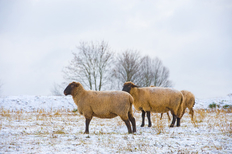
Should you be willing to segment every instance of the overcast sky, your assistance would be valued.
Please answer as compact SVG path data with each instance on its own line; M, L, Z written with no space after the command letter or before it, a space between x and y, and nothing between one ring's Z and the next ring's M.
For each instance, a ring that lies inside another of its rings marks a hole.
M50 95L52 87L54 83L61 83L63 80L63 75L61 71L69 62L72 58L72 53L76 48L80 41L98 41L105 40L115 52L121 52L127 49L133 49L138 50L144 55L148 55L151 57L158 57L170 71L170 80L173 81L175 89L181 90L185 89L193 92L197 98L207 98L225 96L232 92L232 0L117 0L19 0L0 0L0 79L3 84L1 91L1 95Z

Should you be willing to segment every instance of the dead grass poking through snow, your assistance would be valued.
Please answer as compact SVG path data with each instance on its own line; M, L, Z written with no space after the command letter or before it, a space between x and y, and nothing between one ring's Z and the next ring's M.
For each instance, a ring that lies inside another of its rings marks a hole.
M190 116L187 112L181 120L181 127L169 128L171 121L169 121L165 113L162 120L160 120L160 114L152 113L151 117L152 121L152 128L147 128L147 116L145 127L141 128L141 112L135 111L133 112L136 120L137 133L133 135L128 135L126 126L119 116L113 119L103 119L93 118L90 124L90 134L88 135L83 134L85 127L85 121L84 117L75 112L63 109L54 111L39 110L32 112L15 111L5 110L2 108L0 111L0 153L8 152L15 153L23 153L27 152L36 153L55 153L61 151L67 153L121 153L133 152L142 153L208 153L215 152L230 153L232 149L231 142L232 144L232 113L227 110L195 110L194 119L192 122ZM41 151L41 146L43 146L44 151Z
M165 133L165 126L166 128L165 124L164 124L166 119L161 119L160 121L160 114L153 114L152 117L153 126L152 126L155 130L157 134Z
M200 123L202 123L206 117L207 115L207 111L203 109L198 109L200 110L195 110L194 112L194 116L192 121L191 122L194 126L195 127L199 127Z

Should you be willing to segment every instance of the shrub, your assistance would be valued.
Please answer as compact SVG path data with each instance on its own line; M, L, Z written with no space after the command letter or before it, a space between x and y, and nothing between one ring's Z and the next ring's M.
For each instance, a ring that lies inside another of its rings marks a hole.
M218 107L216 108L220 108L220 105L215 103L214 101L212 104L209 104L209 108L211 108L212 109Z
M232 105L225 105L224 104L223 109L232 109Z
M210 109L215 108L216 108L216 103L213 102L212 104L209 104L209 108L212 108Z

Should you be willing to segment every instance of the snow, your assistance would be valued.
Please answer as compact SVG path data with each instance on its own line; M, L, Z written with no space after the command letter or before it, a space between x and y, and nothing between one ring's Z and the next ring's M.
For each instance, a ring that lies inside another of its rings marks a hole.
M196 103L194 107L195 113L195 120L192 122L189 114L187 112L181 120L181 127L168 128L170 124L165 113L162 120L159 119L160 114L152 113L152 119L153 125L150 129L146 124L145 127L140 127L141 121L141 112L134 111L134 116L136 119L137 132L134 134L128 134L127 129L123 121L118 117L111 119L105 119L93 118L90 124L90 134L83 134L85 127L85 118L78 113L72 111L77 108L71 97L67 96L9 96L0 98L0 153L129 153L218 153L232 153L232 113L222 109L218 110L209 110L208 106L213 103L220 104L221 107L227 104L232 105L231 97L206 99L196 99Z
M4 97L0 98L0 106L8 110L14 110L14 111L18 110L29 111L33 111L39 109L43 109L47 111L51 110L55 110L63 108L66 109L71 109L76 108L76 106L73 102L72 97L68 96L6 96L8 97Z
M218 106L219 104L221 108L222 107L225 105L232 105L232 96L229 97L229 96L225 97L219 97L207 99L196 99L196 103L194 107L194 108L199 109L207 109L209 106L209 104L216 103Z
M46 111L61 109L69 109L71 110L77 108L73 101L72 97L70 96L7 96L5 97L0 97L0 108L3 107L4 109L17 111L16 110L30 111L34 111L39 109L43 109ZM196 99L196 103L194 107L196 109L207 109L209 105L210 104L215 103L220 105L220 107L227 104L232 106L232 96L230 97L213 98L209 99Z

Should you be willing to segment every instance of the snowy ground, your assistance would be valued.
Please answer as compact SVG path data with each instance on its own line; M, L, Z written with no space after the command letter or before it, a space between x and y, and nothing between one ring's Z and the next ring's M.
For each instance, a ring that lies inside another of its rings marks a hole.
M222 106L226 104L232 105L230 98L221 98L206 100L197 100L195 107L195 117L192 123L188 113L185 114L181 121L181 127L169 128L169 122L165 113L162 120L159 119L160 114L152 114L152 118L153 126L150 128L146 127L140 128L141 120L140 113L135 111L134 115L136 119L137 127L137 134L127 134L127 129L124 123L120 118L106 119L93 118L90 124L90 135L83 134L85 127L85 118L76 112L72 112L76 107L71 97L25 96L13 96L0 98L0 153L90 153L126 153L130 152L135 153L232 153L232 116L231 109L223 110L204 110L213 102Z

